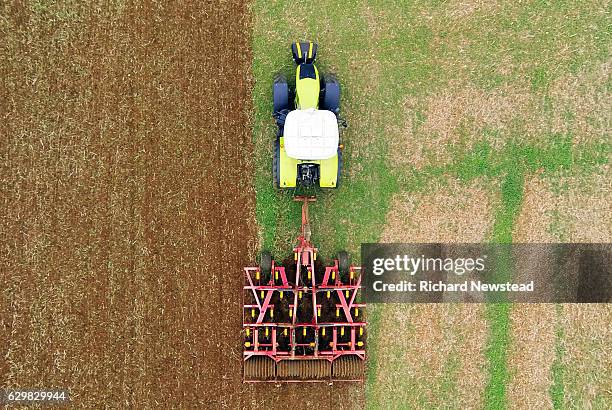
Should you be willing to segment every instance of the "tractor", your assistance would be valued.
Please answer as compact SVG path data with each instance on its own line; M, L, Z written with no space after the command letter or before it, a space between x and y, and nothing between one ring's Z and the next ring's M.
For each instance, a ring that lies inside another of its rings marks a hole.
M273 81L273 116L278 127L277 137L274 144L273 179L275 187L282 189L296 189L337 188L339 184L342 164L342 146L339 142L339 130L346 127L346 122L339 117L340 85L336 78L330 74L323 76L314 64L318 46L312 42L296 42L291 45L293 59L296 65L295 78L295 86L291 88L285 74L277 74Z
M333 75L322 76L314 64L318 45L312 42L296 42L291 45L293 59L296 63L295 86L290 88L286 76L279 74L274 78L273 91L274 118L278 126L273 165L274 185L279 188L293 190L294 200L302 203L302 228L292 255L281 261L274 260L270 252L262 252L258 266L245 267L243 293L243 382L312 382L363 381L365 373L366 347L366 334L365 305L361 299L361 267L352 265L347 251L340 251L335 258L325 264L311 240L308 205L316 200L313 194L320 188L338 188L342 161L342 146L339 142L339 130L347 125L339 116L340 85Z

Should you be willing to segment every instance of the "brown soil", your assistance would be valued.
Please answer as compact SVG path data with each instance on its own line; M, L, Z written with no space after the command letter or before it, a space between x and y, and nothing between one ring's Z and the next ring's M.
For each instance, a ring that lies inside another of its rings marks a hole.
M361 388L336 385L251 386L242 384L241 307L242 268L254 259L256 240L249 117L251 84L250 23L247 6L230 2L197 3L172 6L164 2L112 6L110 2L25 6L19 2L0 4L0 174L2 189L0 208L0 387L53 387L69 389L76 407L147 408L248 408L268 406L300 408L314 405L330 407L352 406Z

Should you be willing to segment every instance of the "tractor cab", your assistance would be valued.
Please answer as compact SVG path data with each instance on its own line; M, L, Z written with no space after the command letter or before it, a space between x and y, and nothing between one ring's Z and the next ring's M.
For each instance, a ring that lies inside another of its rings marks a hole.
M295 86L292 90L284 74L277 74L273 83L273 116L278 126L277 138L275 143L273 167L274 185L279 188L336 188L339 183L342 160L341 146L339 142L339 124L346 125L339 117L340 85L333 75L321 75L314 63L317 51L317 44L312 42L296 42L291 45L293 59L296 65Z

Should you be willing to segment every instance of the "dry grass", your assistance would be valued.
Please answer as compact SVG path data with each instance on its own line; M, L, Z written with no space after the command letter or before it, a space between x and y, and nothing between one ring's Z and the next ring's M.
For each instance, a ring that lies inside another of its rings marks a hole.
M406 119L402 130L395 130L400 133L393 141L392 158L395 162L412 165L419 168L432 162L449 163L453 158L448 148L459 143L467 143L467 147L479 139L485 130L507 131L513 127L516 121L528 117L533 110L532 98L527 91L507 87L487 92L466 84L455 83L448 86L444 91L428 97L422 102L411 97L405 100L404 105ZM422 120L416 120L414 113L422 107ZM503 142L492 140L492 146L499 148Z
M456 375L456 398L461 408L470 409L482 408L483 402L482 392L488 377L486 370L487 361L483 352L484 347L487 343L488 325L484 319L485 306L481 304L458 305L458 312L451 312L446 319L451 327L457 330L458 344L455 348L454 354L459 358L459 365Z
M408 24L404 14L401 9L402 6L391 2L383 7L374 7L364 2L360 10L360 14L363 15L367 25L367 31L372 41L376 43L386 39L390 39L395 38L398 34L398 29L404 27Z
M609 81L612 59L595 65L586 67L576 74L565 75L551 83L549 94L553 102L552 119L535 123L532 127L542 131L549 130L553 132L572 133L574 137L574 144L580 144L594 140L598 141L610 134L612 127L612 102L609 91Z
M471 304L463 305L419 304L415 305L385 305L379 329L378 354L374 398L383 402L388 408L426 408L459 405L463 408L479 408L482 404L480 395L486 380L485 361L482 349L486 342L487 326L482 316L484 309L482 305Z
M451 243L455 242L464 243L475 243L483 241L492 229L492 199L490 194L478 185L465 186L456 181L450 181L448 186L444 186L430 192L415 194L400 194L392 201L385 228L381 236L381 242L425 243L430 242Z
M525 142L536 143L552 133L572 133L574 144L578 145L591 141L602 141L612 128L612 102L609 97L607 82L610 70L610 60L582 69L578 74L563 76L553 81L545 95L534 94L526 85L507 85L487 91L477 88L463 78L453 80L438 93L424 97L406 97L403 103L404 121L401 127L393 126L388 127L388 132L397 136L391 139L391 158L394 162L419 168L432 163L449 163L453 158L451 147L460 144L469 149L472 143L481 140L486 132L491 130L486 137L494 148L501 148L508 137L519 130Z
M515 304L510 314L512 339L508 357L508 364L510 375L510 379L508 387L508 400L511 408L524 409L530 409L552 406L549 390L552 382L551 366L555 358L555 334L556 312L554 304Z
M470 17L474 17L476 15L486 15L495 12L500 6L499 2L480 0L450 0L445 3L445 7L421 12L421 17L425 19L432 20L448 21L448 24L467 24Z
M589 176L578 176L570 178L566 181L567 191L562 193L558 205L560 219L567 225L568 241L573 242L600 243L609 243L612 237L612 220L610 216L612 212L612 176L609 166L605 166L600 174Z
M486 361L483 349L486 344L487 326L484 316L484 306L476 304L459 305L447 304L419 304L415 305L384 305L379 331L376 391L373 396L378 399L391 398L388 406L399 408L423 408L455 405L464 408L478 408L482 406L482 394L486 381ZM465 187L454 182L435 191L414 196L402 195L395 198L387 217L387 223L380 239L384 242L478 242L483 240L491 227L490 200L484 190L478 187Z
M449 340L444 332L444 313L448 306L440 305L386 305L383 309L379 329L377 347L378 351L376 367L376 390L375 397L379 399L386 399L393 398L395 403L401 403L407 406L418 407L418 401L435 402L434 389L424 389L425 386L434 384L437 379L441 377L451 348ZM427 360L422 359L427 356Z
M544 180L538 175L534 175L527 178L525 182L523 205L514 227L513 238L516 242L528 242L539 243L553 242L559 239L550 230L552 222L552 213L557 204L557 199L551 190L548 182Z
M590 176L576 176L562 179L553 185L549 180L536 175L526 179L523 205L515 227L513 237L516 242L609 242L611 237L610 206L610 181L608 168L604 168L599 174ZM512 342L509 360L512 376L509 386L509 400L513 407L527 409L541 406L544 402L550 406L551 366L554 359L556 338L555 331L555 306L546 304L536 305L526 305L518 304L512 312ZM609 379L597 376L598 371L590 365L598 367L601 374L608 372L601 364L593 362L592 353L609 365L610 351L602 346L610 340L610 335L605 336L610 317L609 306L565 305L566 316L564 325L566 334L564 345L568 352L565 364L565 388L568 407L591 408L595 395L609 395L611 384ZM542 274L546 275L547 269L541 265ZM590 351L588 346L594 346L596 351Z
M609 408L612 403L612 376L610 372L612 368L612 326L612 307L608 304L588 305L568 304L563 306L563 324L565 335L564 341L565 355L564 359L565 373L565 405L569 408Z
M544 242L548 241L606 243L612 238L612 222L609 217L612 210L610 199L612 195L612 185L609 167L605 166L599 173L589 176L580 175L564 178L552 185L550 181L535 176L526 181L523 206L515 227L514 236L517 242Z

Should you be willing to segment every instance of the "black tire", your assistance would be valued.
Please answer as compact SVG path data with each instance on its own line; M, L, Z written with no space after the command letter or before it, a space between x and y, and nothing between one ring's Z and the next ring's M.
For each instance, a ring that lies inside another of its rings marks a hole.
M260 266L261 280L265 283L269 281L271 277L272 261L272 257L271 253L267 251L263 251L260 256Z
M322 101L320 101L320 105L323 110L328 110L334 112L334 114L338 115L340 110L340 85L337 79L332 75L325 75L325 87L324 92L322 95Z
M273 162L273 186L278 189L280 186L280 143L277 138L274 145Z
M340 251L337 256L338 262L338 266L340 274L343 279L347 277L350 269L350 259L349 254L345 251Z
M279 112L283 110L290 110L290 94L286 76L282 73L278 73L274 78L273 83L273 113Z

